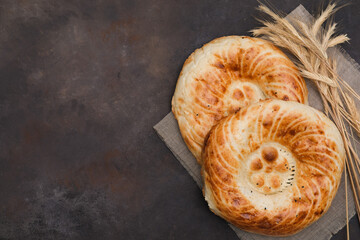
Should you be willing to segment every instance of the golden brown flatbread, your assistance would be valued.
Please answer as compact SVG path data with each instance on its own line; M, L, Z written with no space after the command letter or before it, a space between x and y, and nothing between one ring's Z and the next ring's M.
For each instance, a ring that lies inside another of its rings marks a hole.
M206 135L217 122L224 117L237 111L242 107L266 98L274 98L307 104L307 90L304 80L299 74L298 70L285 54L269 42L261 39L241 36L229 36L216 39L196 50L186 61L180 74L172 101L172 110L178 122L182 137L190 150L199 162L201 161L201 153Z
M204 196L211 210L215 213L241 229L266 235L284 236L296 233L321 217L329 208L339 186L345 158L345 151L341 136L335 125L322 113L304 104L269 99L247 106L236 113L223 119L212 129L206 142L203 154L203 166L202 171L204 182Z

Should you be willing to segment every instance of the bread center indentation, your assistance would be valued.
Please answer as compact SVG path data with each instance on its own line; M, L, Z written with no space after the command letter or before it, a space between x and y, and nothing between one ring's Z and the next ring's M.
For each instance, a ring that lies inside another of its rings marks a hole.
M257 84L252 83L247 79L240 79L230 83L226 88L225 92L223 96L224 106L227 106L227 110L225 112L226 116L234 112L236 112L241 108L250 104L266 98L264 94Z
M278 143L273 142L264 144L258 149L250 154L247 160L247 168L246 173L248 177L248 182L252 189L264 194L272 194L279 193L292 186L295 178L296 172L296 162L294 157L290 151L285 147Z

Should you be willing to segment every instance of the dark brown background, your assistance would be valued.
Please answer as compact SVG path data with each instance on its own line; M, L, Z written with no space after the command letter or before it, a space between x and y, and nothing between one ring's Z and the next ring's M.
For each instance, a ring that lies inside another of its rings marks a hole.
M230 34L247 35L249 30L258 25L253 18L259 14L254 10L258 2L251 0L207 1L155 1L109 0L51 1L47 0L19 1L0 1L0 191L0 239L234 239L238 238L225 222L209 211L196 184L157 136L152 127L170 111L170 102L182 64L191 52L214 38ZM360 39L359 22L360 3L355 2L338 13L336 19L351 39L351 45L343 46L354 59L360 62ZM314 10L319 2L286 0L274 5L286 12L292 10L301 2L308 10ZM351 234L354 240L360 238L359 224L356 217L351 220ZM344 239L346 231L342 230L334 239Z

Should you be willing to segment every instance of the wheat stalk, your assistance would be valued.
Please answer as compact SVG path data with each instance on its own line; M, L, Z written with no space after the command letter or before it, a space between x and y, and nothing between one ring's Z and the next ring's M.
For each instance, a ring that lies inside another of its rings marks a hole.
M293 19L290 21L271 10L266 6L262 4L258 7L259 10L271 17L271 21L259 20L264 26L250 31L255 36L261 36L271 41L276 45L288 51L296 57L297 61L296 63L303 77L312 80L320 94L324 106L324 110L327 115L332 118L339 130L343 139L346 151L345 170L346 178L349 177L354 197L357 214L360 216L360 184L359 180L360 166L360 159L352 144L356 144L356 140L353 135L353 130L360 137L360 113L355 104L355 99L360 100L360 96L337 74L335 59L329 56L327 50L342 43L346 42L350 39L344 34L335 36L337 24L329 20L329 17L335 13L339 8L335 3L330 3L311 24L307 24L297 19ZM349 227L347 194L346 190L347 235L349 239ZM351 134L346 130L346 123L350 126ZM323 24L328 27L322 28Z

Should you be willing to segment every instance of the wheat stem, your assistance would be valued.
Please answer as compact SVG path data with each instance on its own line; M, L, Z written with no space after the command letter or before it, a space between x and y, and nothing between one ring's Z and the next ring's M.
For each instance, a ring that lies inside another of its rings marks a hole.
M297 65L303 77L307 78L314 82L322 100L325 114L332 118L338 128L343 140L346 154L345 164L345 183L347 187L348 175L354 197L357 214L360 216L360 183L359 179L360 169L360 159L352 144L358 144L352 133L353 129L359 137L360 135L360 111L356 108L355 99L360 102L360 97L350 85L337 74L336 63L335 59L328 55L328 49L350 40L345 34L334 36L337 24L329 20L329 17L335 13L339 8L335 3L330 3L311 24L306 24L297 18L290 21L261 4L258 9L271 17L272 21L259 20L264 26L250 31L255 36L261 36L271 41L276 45L288 51L295 56ZM346 189L346 206L347 236L349 240L349 233L348 198ZM346 124L350 125L351 133L350 135L346 128ZM325 24L328 26L325 30L321 27Z

